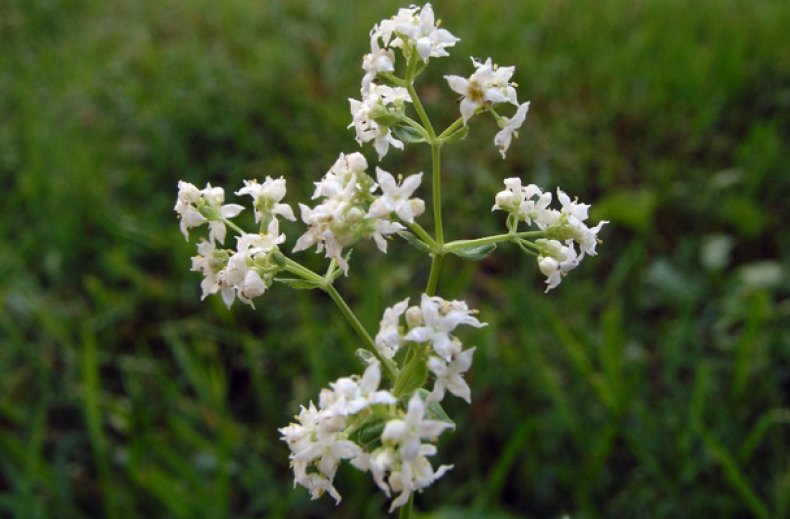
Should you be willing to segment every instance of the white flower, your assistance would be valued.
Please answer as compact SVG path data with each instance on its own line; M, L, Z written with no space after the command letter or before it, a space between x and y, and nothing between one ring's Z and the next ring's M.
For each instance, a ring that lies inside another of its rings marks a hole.
M363 93L368 91L371 86L373 81L379 73L390 72L394 72L394 53L392 50L380 47L379 42L379 36L375 28L370 32L371 40L371 52L367 54L363 57L362 67L365 72L362 80L362 84L361 88Z
M501 210L513 213L518 213L522 202L524 199L524 194L522 188L522 184L520 178L506 178L504 182L506 189L496 194L495 199L495 203L491 210Z
M378 389L381 377L379 364L377 362L368 366L361 379L357 376L343 377L330 384L331 389L322 389L320 396L320 406L334 414L344 416L354 415L374 404L391 404L396 402L395 397L388 391Z
M568 195L558 188L557 191L558 199L562 205L560 213L560 221L566 225L571 229L573 239L579 244L582 251L587 254L592 255L596 255L597 236L603 225L610 223L607 221L601 221L595 227L590 228L584 223L587 219L590 205L577 203L576 201L572 201Z
M430 357L427 364L429 370L436 375L433 392L428 397L428 402L438 402L442 400L445 393L445 389L454 395L464 399L467 403L471 403L471 393L468 385L461 375L470 369L472 362L472 358L475 348L473 347L463 351L459 354L449 363L443 359L435 356Z
M254 233L243 233L237 237L237 249L228 259L226 267L217 274L223 300L229 309L236 298L254 308L253 299L262 295L271 284L275 274L279 269L271 256L278 248L276 246L284 242L285 236L279 233L279 227L277 219L272 219L270 223L266 234Z
M198 190L194 185L180 180L178 184L179 190L177 200L174 208L180 219L180 229L187 240L189 229L197 227L209 221L209 240L223 243L226 233L224 220L235 217L242 211L243 207L237 204L224 204L224 189L217 187L213 187L209 184L202 190Z
M203 273L204 278L201 282L202 299L221 290L227 290L233 291L233 289L228 287L223 287L219 279L218 274L221 270L225 268L228 262L228 255L226 251L222 250L217 250L213 242L203 240L198 243L197 250L199 251L197 256L192 257L192 271Z
M452 469L454 465L441 465L435 471L426 456L433 456L436 452L436 446L424 443L420 448L419 455L407 461L401 461L400 470L393 470L388 480L390 486L394 492L400 492L399 496L391 503L390 512L406 504L414 491L425 488L441 477L448 471Z
M461 344L449 334L459 325L467 325L479 328L486 325L472 315L473 313L463 301L447 301L438 297L432 297L422 294L420 307L423 325L412 328L405 337L406 341L425 342L430 342L435 352L450 363L454 355L460 352Z
M318 253L326 250L326 257L334 259L344 272L348 272L348 264L343 255L343 249L362 239L373 239L380 251L386 252L387 246L386 237L404 229L402 224L382 218L368 217L369 204L373 197L372 193L376 188L376 183L364 172L368 164L360 153L354 153L346 156L342 154L335 164L320 182L316 183L314 198L325 197L324 202L312 208L300 203L302 221L308 226L307 231L296 241L294 252L304 250L315 244Z
M263 184L258 183L257 180L244 180L245 186L235 193L238 195L249 195L253 198L253 202L255 209L255 219L256 223L261 221L265 214L279 215L291 221L295 221L295 217L292 209L288 204L280 203L286 193L286 182L284 178L274 179L267 176Z
M559 213L549 208L552 198L551 192L544 193L536 184L529 184L523 188L520 178L509 178L504 180L506 189L498 193L495 198L495 203L491 210L503 210L516 215L529 225L535 222L538 227L543 230L552 223L559 221Z
M381 436L384 447L397 447L397 458L392 464L392 470L388 482L391 489L401 494L391 504L390 512L406 503L413 491L425 488L442 475L453 466L441 466L435 472L426 457L437 453L434 445L421 443L424 439L435 441L444 430L452 428L453 424L424 418L425 405L416 391L409 400L406 416L402 419L394 419L387 422Z
M324 197L339 200L348 201L352 199L362 188L359 182L361 176L365 175L368 165L366 159L361 153L355 152L356 153L346 154L341 153L336 161L330 169L319 182L315 183L316 188L311 198L316 199L320 197Z
M566 274L578 266L584 256L584 252L578 255L573 245L573 240L567 240L564 246L559 242L555 240L537 240L536 243L543 248L537 259L540 271L547 277L546 282L547 287L545 291L546 293L558 286Z
M384 310L385 311L379 324L379 330L375 338L376 347L380 354L386 358L392 359L404 341L402 333L402 327L399 322L408 305L409 297Z
M394 47L404 49L408 47L416 49L421 59L427 63L430 57L443 57L449 55L445 49L454 46L459 39L446 30L437 27L432 6L428 3L421 8L413 6L407 9L401 8L395 16L382 22L373 28L372 36L380 38L385 47Z
M348 128L354 127L357 135L356 140L361 145L372 140L380 160L386 155L390 145L399 149L403 149L403 143L394 137L387 122L381 123L381 116L397 119L403 111L404 102L412 102L407 89L400 87L391 87L384 85L370 84L367 89L363 89L362 93L363 99L359 101L354 99L349 99L352 121Z
M463 96L460 105L460 109L464 124L474 115L479 108L505 102L518 105L516 91L513 83L509 81L515 70L514 66L506 67L498 67L492 64L490 57L483 64L472 57L472 62L476 69L474 73L468 78L455 75L449 75L445 76L451 89Z
M369 217L377 218L388 217L392 212L396 213L401 220L407 223L413 223L415 217L420 215L424 212L425 206L424 202L419 198L408 199L420 185L422 177L422 173L413 174L405 178L399 186L393 175L377 167L377 180L383 194L372 203L368 212Z
M518 136L517 130L521 127L526 117L530 103L526 102L518 106L516 114L511 118L502 117L504 124L499 132L495 135L494 144L498 147L503 159L504 159L511 142L513 136Z

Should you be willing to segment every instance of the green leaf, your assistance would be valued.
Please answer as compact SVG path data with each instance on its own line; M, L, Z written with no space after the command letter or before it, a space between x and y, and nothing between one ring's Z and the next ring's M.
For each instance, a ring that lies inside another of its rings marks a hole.
M409 394L415 390L423 386L428 376L428 372L426 355L422 354L416 345L412 345L407 354L402 371L395 382L393 390L393 394L397 397Z
M391 129L396 137L406 143L415 143L426 142L427 139L425 133L411 126L403 125L399 125Z
M437 420L442 422L451 424L455 427L455 422L447 414L439 402L431 402L427 404L425 416L430 419ZM417 389L417 391L424 403L431 392L423 388Z
M416 249L422 252L430 253L430 247L412 233L408 231L401 231L397 233L400 236L412 246Z
M282 283L289 286L294 289L300 290L307 289L313 289L320 288L320 283L303 279L293 278L274 278L275 281Z
M486 257L496 249L496 244L488 244L468 247L456 250L451 250L450 252L455 255L466 259L475 260L480 260Z
M386 424L386 420L384 419L377 418L361 426L357 434L360 445L368 447L380 440L380 438Z

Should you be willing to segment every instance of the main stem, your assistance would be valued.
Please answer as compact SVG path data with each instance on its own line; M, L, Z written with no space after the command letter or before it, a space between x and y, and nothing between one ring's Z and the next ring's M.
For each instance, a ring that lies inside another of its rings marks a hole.
M417 64L418 56L415 51L410 58L407 69L406 86L416 112L428 135L432 156L432 194L435 240L438 250L432 253L431 267L425 293L430 296L434 295L436 291L444 253L442 249L444 245L441 194L441 144L413 85L414 74Z
M326 293L331 297L352 327L363 340L366 344L366 349L372 353L384 368L385 374L391 381L396 381L398 374L391 360L384 357L379 353L372 338L342 297L332 284L326 284L323 288Z

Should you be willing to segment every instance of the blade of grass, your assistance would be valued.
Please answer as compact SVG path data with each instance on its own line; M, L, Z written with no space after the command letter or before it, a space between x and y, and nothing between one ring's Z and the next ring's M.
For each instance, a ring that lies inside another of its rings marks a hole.
M102 503L105 516L109 519L114 519L119 517L115 504L113 479L111 475L107 444L102 425L102 416L100 406L100 390L99 364L97 355L96 338L86 324L82 330L82 359L83 391L83 410L94 460L97 470L102 492Z

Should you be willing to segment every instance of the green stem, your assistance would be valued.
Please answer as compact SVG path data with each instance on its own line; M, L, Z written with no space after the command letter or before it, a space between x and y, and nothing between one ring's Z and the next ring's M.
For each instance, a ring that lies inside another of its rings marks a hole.
M334 301L346 319L352 327L363 340L365 343L365 348L370 351L383 367L386 376L393 382L397 379L398 373L393 361L384 357L377 350L374 340L369 334L334 286L330 284L326 284L323 289Z
M226 225L240 234L244 234L245 232L240 227L230 220L226 218L222 218L221 221Z
M401 120L417 130L423 134L427 133L425 128L418 122L411 118L405 115L401 115Z
M282 255L285 263L284 269L308 281L316 283L318 286L322 287L326 282L323 277L286 256Z
M440 141L442 141L457 131L464 124L462 119L464 118L460 117L455 121L436 138Z
M435 252L432 256L431 268L425 291L426 295L431 296L435 295L438 283L442 262L444 255Z
M426 294L435 295L444 254L444 239L441 202L441 161L440 150L441 144L438 138L413 85L418 58L417 53L413 52L408 62L406 80L406 87L418 116L428 135L432 153L432 169L433 213L436 251L432 255L432 262L426 289Z
M375 342L354 313L333 285L330 279L323 277L316 273L308 269L297 262L287 257L283 256L284 260L284 269L306 280L317 283L315 284L329 295L338 307L345 318L363 341L365 349L371 352L374 356L382 365L386 376L394 382L399 374L392 360L384 357L380 354L376 347Z
M450 252L456 250L461 250L466 248L502 242L509 241L513 241L519 238L527 238L540 237L545 235L545 231L524 231L526 232L500 234L477 239L451 241L444 245L444 252Z
M441 249L441 248L425 229L421 227L418 223L415 222L411 223L406 223L407 228L432 249L433 253Z
M420 121L427 132L432 146L437 145L437 139L436 134L418 95L413 85L414 71L417 59L415 59L416 53L414 53L409 61L406 80L406 87L418 116Z
M412 513L414 498L414 494L412 493L409 498L407 504L400 509L398 519L410 519Z
M425 293L431 296L435 294L444 254L444 239L441 202L441 178L440 145L435 141L431 144L432 154L432 173L433 209L435 238L435 242L439 250L432 254L432 262Z

